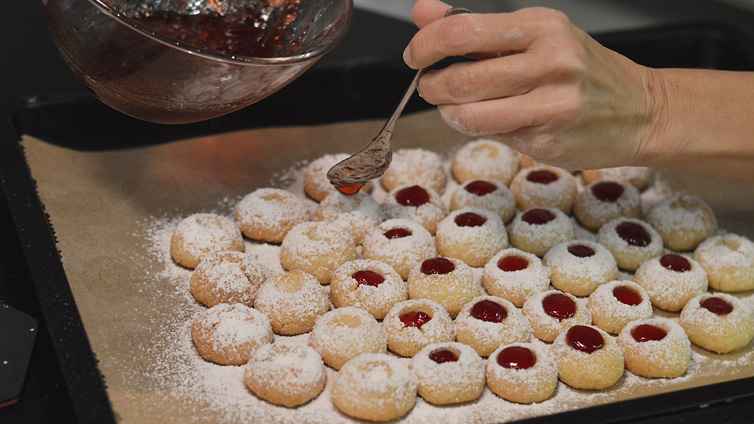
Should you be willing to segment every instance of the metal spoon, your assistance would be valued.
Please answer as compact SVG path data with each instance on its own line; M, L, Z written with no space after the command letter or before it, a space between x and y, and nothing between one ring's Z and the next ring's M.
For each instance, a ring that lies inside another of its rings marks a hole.
M336 164L328 171L327 176L332 185L340 192L347 195L354 195L369 181L382 176L389 166L392 159L391 143L394 127L396 122L416 88L421 77L426 73L429 68L422 68L416 74L396 109L378 134L366 148ZM452 8L447 10L444 17L471 12L465 8Z

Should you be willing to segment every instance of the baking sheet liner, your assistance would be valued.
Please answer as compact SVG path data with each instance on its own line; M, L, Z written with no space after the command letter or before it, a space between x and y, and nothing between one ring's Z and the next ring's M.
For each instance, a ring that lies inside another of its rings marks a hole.
M188 332L189 320L204 307L194 300L188 289L189 272L171 262L168 245L171 232L180 219L198 212L215 212L231 217L237 200L257 188L269 186L288 188L303 196L300 180L302 167L325 153L356 152L376 134L384 122L368 121L317 126L258 129L180 141L152 147L108 152L83 152L66 149L26 136L22 141L34 179L55 231L64 266L85 327L100 366L117 419L124 423L185 422L290 422L331 423L352 421L333 407L329 395L333 371L328 369L329 385L317 399L301 407L289 409L265 403L246 390L242 382L242 367L225 367L204 362L194 350ZM538 405L518 405L500 399L487 389L478 401L450 407L432 407L419 398L414 409L400 421L411 423L468 422L501 422L746 377L754 375L754 358L751 345L736 353L719 356L694 347L691 369L678 379L644 379L628 372L612 389L601 391L572 390L560 382L554 397ZM642 195L646 202L656 201L663 194L680 190L697 195L713 206L722 231L738 233L754 239L754 184L679 172L657 171L653 187ZM396 127L395 148L418 147L436 151L448 159L468 138L444 126L435 110L402 118ZM283 269L273 262L277 247L247 243L247 250L258 256L272 272ZM751 292L736 295L750 308L754 305ZM284 338L305 344L307 335Z

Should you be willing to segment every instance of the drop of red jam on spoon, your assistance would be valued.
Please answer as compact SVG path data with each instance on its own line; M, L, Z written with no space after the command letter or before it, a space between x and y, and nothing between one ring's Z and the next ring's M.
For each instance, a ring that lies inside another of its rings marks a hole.
M521 218L523 221L533 225L542 225L547 223L555 219L555 215L550 211L546 209L538 208L533 208L535 209L530 209L523 214Z
M631 306L635 306L641 303L642 299L639 293L629 287L623 286L618 286L613 289L613 294L616 299L622 303Z
M654 341L659 341L665 338L667 334L665 330L651 325L645 324L641 324L632 330L631 334L635 341L639 342Z
M455 353L450 350L444 348L436 349L429 353L429 358L436 363L441 364L447 362L457 362L459 358Z
M397 239L407 237L412 235L412 232L406 229L402 228L396 228L388 230L384 234L384 236L389 239Z
M522 270L527 268L529 264L528 260L519 256L512 255L510 256L506 256L502 258L498 261L498 268L504 271L508 272L512 272Z
M572 245L567 248L568 252L577 257L582 258L590 257L594 255L595 251L591 247L580 244L575 244L577 245Z
M541 184L549 184L553 182L558 180L558 175L550 171L544 170L540 170L536 171L533 171L528 174L526 178L528 181Z
M479 215L475 213L469 212L460 214L455 217L454 221L458 227L477 227L482 226L486 222L486 218Z
M536 356L531 350L525 347L517 346L509 346L511 347L504 348L498 355L496 360L499 365L505 368L512 369L527 369L533 367L536 363Z
M545 297L542 301L543 308L546 314L554 318L561 320L572 317L576 311L576 303L569 297L560 293L554 293Z
M378 273L370 270L362 270L355 272L352 276L357 282L360 285L365 285L375 287L379 286L380 284L384 282L384 277Z
M439 257L437 258L429 259L424 261L421 265L420 269L423 274L428 275L438 275L447 274L451 272L455 269L455 265L451 261L446 258Z
M630 245L640 247L646 247L651 241L651 237L642 225L632 222L623 222L617 225L616 230L617 234Z
M580 325L576 325L568 328L566 335L566 341L568 345L577 350L590 354L604 346L604 340L602 336L598 331L591 327Z
M599 182L592 187L592 192L595 197L599 200L605 202L616 202L620 198L624 191L624 187L619 184L614 182Z
M489 300L482 300L473 305L470 312L471 316L479 320L487 322L500 323L506 318L508 314L506 309L496 302Z
M414 185L400 190L396 194L396 199L397 203L403 206L408 206L417 207L429 202L429 194L425 189L418 185Z
M421 311L410 311L412 312L407 312L400 315L399 318L404 325L408 327L415 327L420 329L421 327L432 319L429 315Z
M493 184L489 182L481 180L478 180L471 182L465 186L465 190L470 193L474 194L480 197L495 191L497 187Z
M727 315L733 311L733 306L729 303L721 298L715 297L710 297L700 302L700 306L717 315Z
M685 272L691 270L691 263L687 259L680 255L674 254L664 254L660 259L660 264L665 268L677 272Z
M339 186L335 188L341 193L347 196L352 196L359 192L359 190L367 183L361 183L357 184L348 186Z

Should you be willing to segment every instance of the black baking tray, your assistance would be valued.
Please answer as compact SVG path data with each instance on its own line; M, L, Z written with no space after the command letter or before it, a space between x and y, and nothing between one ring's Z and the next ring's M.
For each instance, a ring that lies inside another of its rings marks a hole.
M108 401L105 383L100 375L61 263L54 232L44 211L18 141L24 135L34 136L47 142L82 150L103 150L144 146L192 137L266 126L285 126L386 118L413 74L392 52L361 51L364 39L377 29L384 33L388 27L402 46L415 31L412 25L357 10L353 27L343 46L306 74L273 96L244 110L202 123L174 126L151 124L125 116L103 105L78 87L70 85L70 75L64 76L62 86L75 87L69 91L3 96L0 101L0 241L0 300L39 319L39 332L26 385L19 404L0 409L0 423L47 422L109 423L118 421ZM731 28L718 25L699 24L688 26L594 35L600 42L642 64L654 67L685 67L736 70L754 70L754 53L751 38ZM751 422L750 411L754 404L754 377L704 387L594 407L526 421L539 423L610 422L672 423L677 422ZM414 97L407 107L407 113L427 109L429 105ZM53 66L61 66L61 59L55 56Z

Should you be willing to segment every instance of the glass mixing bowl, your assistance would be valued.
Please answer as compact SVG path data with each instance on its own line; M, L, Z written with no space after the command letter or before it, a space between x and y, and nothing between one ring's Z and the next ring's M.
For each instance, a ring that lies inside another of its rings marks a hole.
M59 50L80 81L100 100L119 111L146 121L175 124L201 121L229 113L252 104L270 95L298 77L339 44L345 34L352 11L352 0L243 0L226 0L225 5L219 0L111 0L42 0L45 17ZM246 51L249 56L237 55L232 48L225 52L211 48L199 48L195 42L208 38L224 40L223 19L235 19L242 15L256 30L250 34L264 39L267 47ZM165 31L155 32L157 24L174 31L179 25L188 39L166 36ZM209 25L203 16L221 16Z

